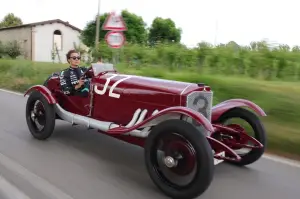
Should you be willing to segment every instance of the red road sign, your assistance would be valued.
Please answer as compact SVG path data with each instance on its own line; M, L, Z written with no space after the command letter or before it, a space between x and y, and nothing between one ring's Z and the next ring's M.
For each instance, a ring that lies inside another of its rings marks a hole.
M115 48L119 48L123 46L126 39L124 34L122 32L118 31L110 31L105 35L105 39L107 43L110 46L108 47Z
M126 31L127 29L126 25L121 15L116 15L115 12L112 12L106 19L103 25L102 29L105 30L122 31Z

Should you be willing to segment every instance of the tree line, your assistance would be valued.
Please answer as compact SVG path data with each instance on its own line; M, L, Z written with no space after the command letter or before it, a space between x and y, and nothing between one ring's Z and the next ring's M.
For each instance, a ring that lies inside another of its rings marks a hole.
M159 41L164 42L172 42L179 43L181 40L181 29L176 27L175 23L171 18L164 19L160 17L156 17L149 28L141 16L139 16L126 10L122 10L121 14L127 26L128 30L124 33L128 42L133 43L145 44L146 43L155 43ZM96 29L96 19L89 21L82 31L81 35L81 39L86 46L90 47L94 46ZM0 23L0 28L22 25L23 23L21 19L13 14L14 13L9 13L4 17ZM105 13L100 16L100 40L103 40L107 31L101 30L101 28L106 18L108 17L109 13Z
M170 44L164 43L158 43L154 47L150 47L146 44L142 45L141 44L127 43L125 47L119 50L112 51L105 42L100 43L98 53L108 62L124 64L128 67L137 69L142 68L153 68L148 71L158 73L162 70L175 71L191 71L200 74L216 74L230 76L235 75L248 77L258 79L271 80L300 81L300 50L297 46L291 49L286 45L273 47L266 41L252 42L246 46L239 46L234 42L230 42L226 44L213 45L206 42L201 42L194 48L189 48L179 43Z
M99 49L95 51L108 60L117 62L126 63L132 66L142 67L147 66L156 67L173 70L192 70L201 73L207 73L245 76L253 78L258 78L268 80L300 81L300 46L295 46L291 47L284 44L271 45L267 40L249 42L251 44L242 46L233 41L223 44L213 45L204 41L200 41L195 48L187 48L184 44L180 43L182 30L170 19L163 19L157 16L153 21L151 26L147 28L145 23L141 17L127 11L123 10L121 14L128 28L124 33L126 37L127 41L124 47L116 53L112 53L111 49L109 49L103 39L107 31L101 30L100 39L101 44ZM95 39L96 25L96 19L87 23L86 27L82 31L81 38L84 44L93 49ZM100 16L100 27L101 29L108 13L106 13Z
M176 26L175 22L171 18L164 19L160 17L156 17L153 21L150 27L147 27L147 25L141 16L139 16L126 10L122 10L121 14L127 26L128 30L124 32L127 42L132 43L144 44L148 43L153 44L159 41L162 42L172 42L179 43L181 40L181 36L182 30ZM81 38L84 44L90 47L94 47L96 28L96 19L89 21L83 30L81 34ZM100 27L99 25L100 33L100 41L103 40L107 31L101 29L104 23L106 18L108 17L109 13L105 13L100 16Z

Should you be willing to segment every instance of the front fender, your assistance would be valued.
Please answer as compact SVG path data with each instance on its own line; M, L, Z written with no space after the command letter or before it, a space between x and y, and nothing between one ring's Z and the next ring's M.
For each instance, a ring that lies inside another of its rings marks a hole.
M215 131L210 121L201 114L189 108L180 106L175 106L177 107L173 107L167 108L156 113L140 123L128 128L126 127L119 127L113 128L108 131L108 133L115 134L121 134L130 132L134 130L151 126L154 126L165 120L177 118L177 119L181 119L182 115L193 118L196 121L203 125L205 129L211 132Z
M40 92L47 100L49 104L53 104L57 103L56 99L54 98L52 94L47 87L46 87L42 85L35 85L31 87L25 92L24 97L28 94L35 90Z
M263 109L256 104L248 100L242 99L229 99L231 100L227 100L218 104L213 107L212 108L212 121L217 121L222 114L233 108L238 107L247 107L251 109L259 115L262 116L267 116Z

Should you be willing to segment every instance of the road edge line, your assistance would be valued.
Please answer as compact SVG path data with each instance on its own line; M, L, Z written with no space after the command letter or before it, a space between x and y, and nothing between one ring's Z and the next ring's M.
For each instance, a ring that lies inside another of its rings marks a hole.
M6 179L0 174L0 195L4 196L5 198L6 199L32 199L22 191L15 186Z
M23 95L25 95L20 92L11 91L9 90L0 88L0 91L12 94L23 96Z
M39 176L33 173L21 165L5 155L0 152L0 164L4 166L7 169L11 171L16 174L17 174L33 186L33 187L42 192L47 196L54 199L74 199L69 195L58 188L46 180Z

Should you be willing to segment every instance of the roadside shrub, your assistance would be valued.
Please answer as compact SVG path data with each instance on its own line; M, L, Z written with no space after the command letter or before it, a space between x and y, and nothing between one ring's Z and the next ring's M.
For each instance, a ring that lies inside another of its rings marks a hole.
M0 58L2 58L5 53L5 51L3 43L0 41Z
M0 41L0 58L7 57L12 58L10 59L15 59L22 54L22 50L20 45L15 39L14 41L10 41L5 43Z
M15 39L14 41L8 42L6 43L5 48L5 54L7 54L10 58L15 59L22 54L21 48L19 44Z

